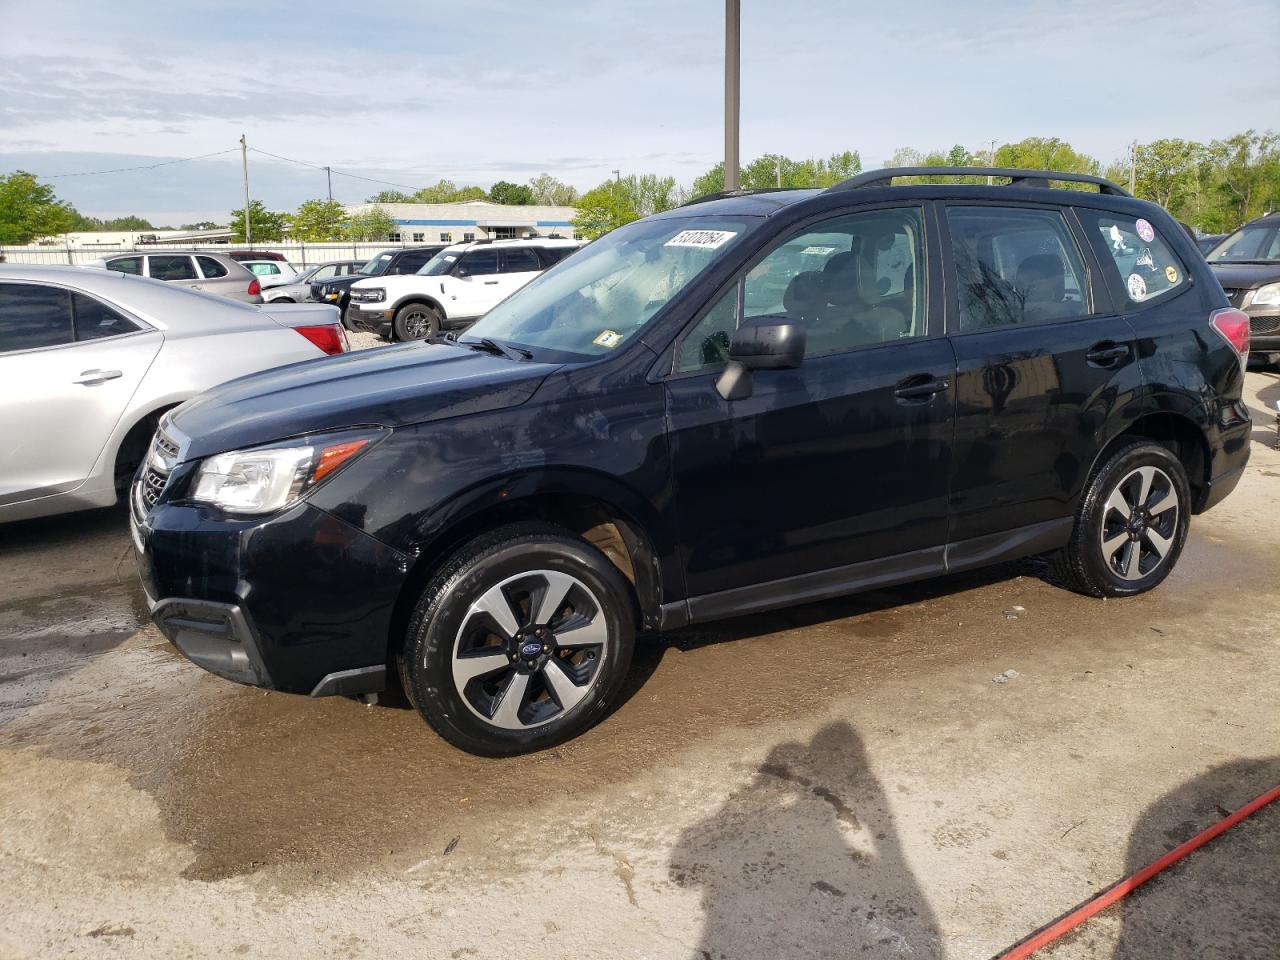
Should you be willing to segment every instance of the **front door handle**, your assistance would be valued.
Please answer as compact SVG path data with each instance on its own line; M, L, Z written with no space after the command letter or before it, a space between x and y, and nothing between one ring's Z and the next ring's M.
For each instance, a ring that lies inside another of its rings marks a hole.
M110 370L93 369L84 371L76 378L72 382L77 384L86 385L92 385L104 382L108 380L120 378L123 375L121 370Z
M924 374L906 378L898 383L894 390L894 394L899 400L908 401L926 401L950 388L950 381L944 378L937 378Z
M500 282L498 281L484 281L485 286L486 285L496 285Z
M1087 361L1094 365L1106 367L1115 365L1118 361L1128 356L1130 347L1110 341L1103 341L1094 345L1086 354Z

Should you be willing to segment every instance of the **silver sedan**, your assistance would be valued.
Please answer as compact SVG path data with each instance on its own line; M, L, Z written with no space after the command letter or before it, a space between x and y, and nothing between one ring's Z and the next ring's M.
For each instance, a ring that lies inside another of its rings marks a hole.
M140 463L159 417L168 409L224 381L273 367L346 351L348 345L334 307L323 305L252 306L176 285L106 270L0 265L0 522L115 504Z

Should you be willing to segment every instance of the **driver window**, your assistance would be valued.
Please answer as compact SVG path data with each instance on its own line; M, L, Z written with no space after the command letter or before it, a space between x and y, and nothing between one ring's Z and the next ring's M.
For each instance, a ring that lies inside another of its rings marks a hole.
M916 208L869 211L826 221L784 240L753 265L687 333L676 354L675 372L690 372L721 367L727 360L729 343L742 318L781 316L806 326L806 356L819 356L921 335L925 330L923 284L924 271L922 214Z

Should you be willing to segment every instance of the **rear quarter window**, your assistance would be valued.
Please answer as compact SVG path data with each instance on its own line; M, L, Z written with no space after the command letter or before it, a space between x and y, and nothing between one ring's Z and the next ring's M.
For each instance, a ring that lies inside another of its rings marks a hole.
M1077 212L1087 232L1099 250L1103 269L1122 303L1126 302L1131 306L1143 306L1170 298L1186 287L1190 283L1185 263L1174 251L1158 224L1140 217L1087 208L1078 208Z

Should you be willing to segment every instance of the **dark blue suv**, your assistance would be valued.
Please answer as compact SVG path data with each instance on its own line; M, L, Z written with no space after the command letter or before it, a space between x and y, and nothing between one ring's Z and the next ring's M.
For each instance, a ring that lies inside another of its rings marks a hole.
M583 248L495 308L455 341L406 344L286 367L224 385L166 415L132 491L134 536L155 620L179 650L200 666L238 682L315 695L376 693L397 681L434 729L463 750L498 756L546 747L581 732L608 710L623 684L636 635L1034 555L1053 554L1063 580L1090 597L1120 597L1150 590L1168 575L1186 541L1189 519L1229 494L1246 464L1251 424L1241 396L1249 320L1232 307L1185 232L1162 210L1099 178L1047 172L930 168L869 172L831 188L715 196L624 226ZM995 177L995 185L914 183L921 175Z

